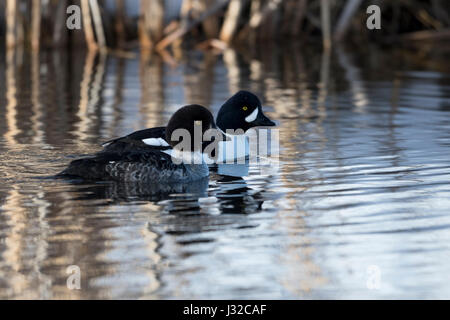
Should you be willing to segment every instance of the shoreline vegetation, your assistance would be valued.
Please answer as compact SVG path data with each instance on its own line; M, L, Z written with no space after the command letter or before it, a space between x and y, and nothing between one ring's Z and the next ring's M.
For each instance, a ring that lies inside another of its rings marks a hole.
M180 11L174 19L166 19L166 0L139 0L139 12L138 16L127 13L125 0L116 0L109 3L103 0L1 0L0 11L5 13L0 16L0 39L9 48L24 46L36 51L42 48L71 48L86 47L91 51L113 52L125 55L138 47L142 51L158 52L164 58L170 59L170 52L181 45L190 44L202 49L224 50L230 46L243 43L250 44L288 40L321 42L325 49L330 48L333 44L349 40L353 42L368 40L378 43L401 43L427 40L440 41L450 39L450 2L443 0L429 0L425 1L407 0L386 1L342 0L180 0ZM381 10L381 29L369 30L365 25L370 14L366 12L368 5L377 4ZM66 9L73 4L80 8L82 29L70 31L66 26L66 21L69 16Z

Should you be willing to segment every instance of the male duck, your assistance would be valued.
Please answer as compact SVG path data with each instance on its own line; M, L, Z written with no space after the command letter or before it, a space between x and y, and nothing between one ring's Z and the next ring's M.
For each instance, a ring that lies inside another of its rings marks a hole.
M219 110L216 120L217 128L222 132L222 141L218 141L218 148L219 154L216 158L216 162L223 162L248 156L249 151L248 142L248 137L244 134L248 129L260 126L275 126L274 122L264 115L260 101L256 95L248 91L243 90L238 92L226 101ZM103 152L120 154L126 152L135 151L148 146L152 146L167 150L172 148L167 139L166 127L155 127L134 132L126 136L107 141L102 145L104 148ZM207 162L211 163L207 158Z

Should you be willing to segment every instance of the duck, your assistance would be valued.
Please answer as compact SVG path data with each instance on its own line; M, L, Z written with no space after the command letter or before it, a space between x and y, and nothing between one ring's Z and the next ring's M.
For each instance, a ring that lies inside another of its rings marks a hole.
M211 156L203 153L204 161L209 164L218 163L227 163L235 161L236 159L248 157L249 153L249 139L246 133L251 128L267 126L273 126L277 125L263 113L261 101L256 95L251 92L245 90L241 90L228 99L220 108L216 118L215 124L221 135L220 141L218 141L218 155ZM156 127L137 131L125 136L106 141L102 145L104 153L116 153L120 154L143 148L150 146L169 151L172 147L167 140L166 127ZM204 142L203 148L209 143Z
M216 128L213 116L209 110L203 106L194 104L182 107L173 114L164 130L157 128L148 129L148 132L158 132L156 136L138 133L134 133L113 143L120 149L105 149L92 156L75 160L70 163L67 168L57 175L57 177L98 181L111 181L153 183L185 183L199 180L209 176L209 167L201 158L202 144L197 142L198 133L204 135L206 131ZM161 139L166 142L158 144L154 143L149 144L147 139ZM186 133L189 140L182 139L177 132ZM164 131L164 138L160 135ZM178 140L173 138L179 136Z
M261 101L256 95L248 91L241 90L228 99L221 107L217 115L216 122L217 128L223 135L223 139L218 142L218 154L214 159L214 163L219 165L228 164L233 164L240 159L244 159L248 157L250 152L248 130L257 127L271 127L277 125L263 113Z

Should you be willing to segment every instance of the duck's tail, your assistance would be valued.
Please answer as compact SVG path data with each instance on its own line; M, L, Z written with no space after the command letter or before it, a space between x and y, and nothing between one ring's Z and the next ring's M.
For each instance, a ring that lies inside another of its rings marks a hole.
M105 165L103 162L99 162L96 158L83 158L81 159L73 160L68 167L56 175L57 178L80 178L88 180L96 180L100 179L105 178Z

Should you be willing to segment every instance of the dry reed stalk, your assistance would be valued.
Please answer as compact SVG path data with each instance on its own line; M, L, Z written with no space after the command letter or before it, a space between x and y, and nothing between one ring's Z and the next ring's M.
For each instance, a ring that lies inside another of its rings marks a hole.
M412 2L405 3L406 6L415 17L426 27L437 29L443 28L442 27L442 23L438 20L433 17L429 14L425 5L422 6L418 3L414 1Z
M351 0L347 1L345 6L340 16L336 25L335 32L333 38L337 41L339 41L343 39L347 31L351 21L355 13L360 5L362 1L363 0Z
M164 49L173 42L178 39L182 37L186 34L192 29L201 23L206 19L215 14L228 4L230 0L223 0L218 2L212 7L208 11L204 12L201 16L193 21L181 26L176 30L165 37L157 44L156 48L158 51Z
M149 0L140 0L140 15L138 21L138 33L140 45L142 49L149 50L152 46L152 44L149 33L147 32L146 21L146 16L145 12L147 9Z
M16 34L17 12L17 4L16 0L7 0L6 5L6 9L5 13L6 17L6 28L7 26L6 35L6 43L7 47L14 47L16 44Z
M105 51L107 50L105 34L103 26L102 19L98 2L97 0L90 0L90 6L91 8L94 25L95 31L97 37L98 45L101 51Z
M219 22L217 18L213 16L208 18L203 21L202 25L204 33L207 38L217 38L219 33ZM213 0L200 0L199 4L201 12L205 12L213 5L215 1Z
M95 39L94 32L92 27L91 12L89 2L89 0L80 0L81 2L81 7L83 19L84 32L87 45L89 50L97 50L98 46Z
M328 49L331 48L331 30L330 5L329 0L321 0L320 4L321 6L321 26L323 38L323 45L324 49Z
M250 42L254 43L254 41L256 38L256 34L257 28L251 29L246 26L240 32L238 36L238 38L242 39L246 37L248 37L250 41ZM255 16L261 9L262 5L262 0L252 0L250 8L250 13L249 22L251 18L251 17Z
M161 39L163 35L164 25L164 13L165 11L164 0L151 0L151 6L149 9L150 15L148 15L148 25L151 37L153 42L156 43Z
M253 12L248 24L242 30L239 37L242 38L248 36L249 32L253 32L260 27L267 17L271 14L276 10L277 10L282 2L282 0L268 0L264 7L259 6L260 1L257 1L252 9Z
M262 38L268 39L272 39L276 38L279 33L281 28L279 26L282 21L282 14L281 10L282 8L283 0L282 0L278 6L274 7L272 11L270 12L264 22L262 30Z
M32 2L32 11L31 32L31 41L32 49L36 51L39 50L40 45L40 41L41 19L41 1L39 0L35 0L33 1Z
M226 43L230 43L232 40L235 33L237 29L242 10L247 3L247 0L231 0L226 13L224 22L221 29L219 39Z
M193 1L191 0L183 0L182 3L180 11L180 16L181 22L182 24L186 24L189 22L190 18L190 14L192 10L193 6Z
M67 0L59 0L57 4L55 20L52 38L52 42L54 46L62 46L66 44L68 39L68 31L65 25L66 21Z
M141 9L140 26L139 31L140 33L141 45L144 49L148 50L152 48L154 44L158 42L162 38L164 27L164 0L141 0Z

